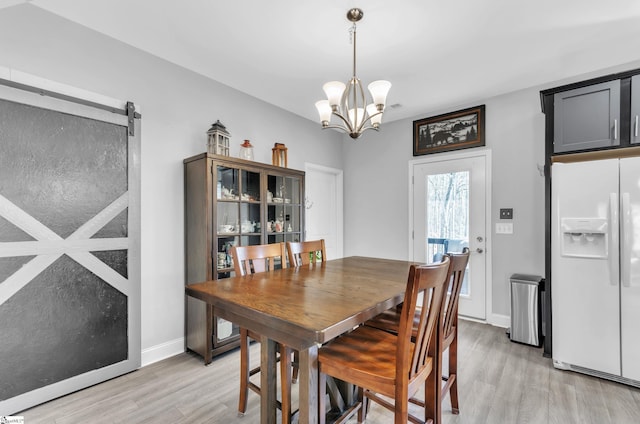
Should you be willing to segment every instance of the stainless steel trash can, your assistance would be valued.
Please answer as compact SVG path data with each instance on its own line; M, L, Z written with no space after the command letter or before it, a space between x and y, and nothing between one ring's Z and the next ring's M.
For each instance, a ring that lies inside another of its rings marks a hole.
M521 274L513 274L510 278L511 306L511 320L510 337L511 341L537 346L539 347L542 342L542 323L540 283L542 279L540 276Z

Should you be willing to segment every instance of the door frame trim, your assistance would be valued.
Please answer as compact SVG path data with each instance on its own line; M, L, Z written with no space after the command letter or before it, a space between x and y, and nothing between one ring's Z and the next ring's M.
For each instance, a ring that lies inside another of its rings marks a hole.
M483 157L485 160L485 255L486 259L485 274L485 323L494 324L494 316L492 308L492 293L493 289L492 268L492 239L491 212L492 188L491 171L492 167L491 156L491 149L487 148L459 152L449 153L441 153L430 157L411 160L408 163L408 235L407 233L409 260L414 262L413 246L414 224L413 208L414 184L414 167L431 163L465 159L476 157ZM496 323L501 326L503 323Z

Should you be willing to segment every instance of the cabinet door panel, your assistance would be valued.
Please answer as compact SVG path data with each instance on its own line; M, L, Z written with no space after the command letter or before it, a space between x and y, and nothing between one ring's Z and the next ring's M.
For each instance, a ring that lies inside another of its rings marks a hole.
M554 94L554 153L574 151L620 145L620 80L607 82Z
M631 80L631 108L630 143L633 144L640 144L640 75L634 75Z

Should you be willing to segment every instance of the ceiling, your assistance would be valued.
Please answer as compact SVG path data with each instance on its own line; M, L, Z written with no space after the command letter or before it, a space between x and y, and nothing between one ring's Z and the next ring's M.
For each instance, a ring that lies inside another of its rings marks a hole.
M313 121L318 121L314 103L324 97L321 84L330 80L347 81L351 75L352 49L346 12L350 7L361 7L365 16L358 26L358 76L365 85L378 78L392 81L384 122L411 117L483 101L492 96L577 76L640 59L640 1L636 0L406 0L239 0L227 1L217 0L0 0L0 8L27 2L230 86Z

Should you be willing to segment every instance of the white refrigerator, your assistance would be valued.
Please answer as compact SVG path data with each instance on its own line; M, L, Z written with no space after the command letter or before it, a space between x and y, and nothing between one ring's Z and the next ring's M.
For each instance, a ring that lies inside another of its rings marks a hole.
M569 163L554 163L551 168L552 198L551 293L552 315L552 355L555 368L567 369L598 376L640 387L640 157Z

